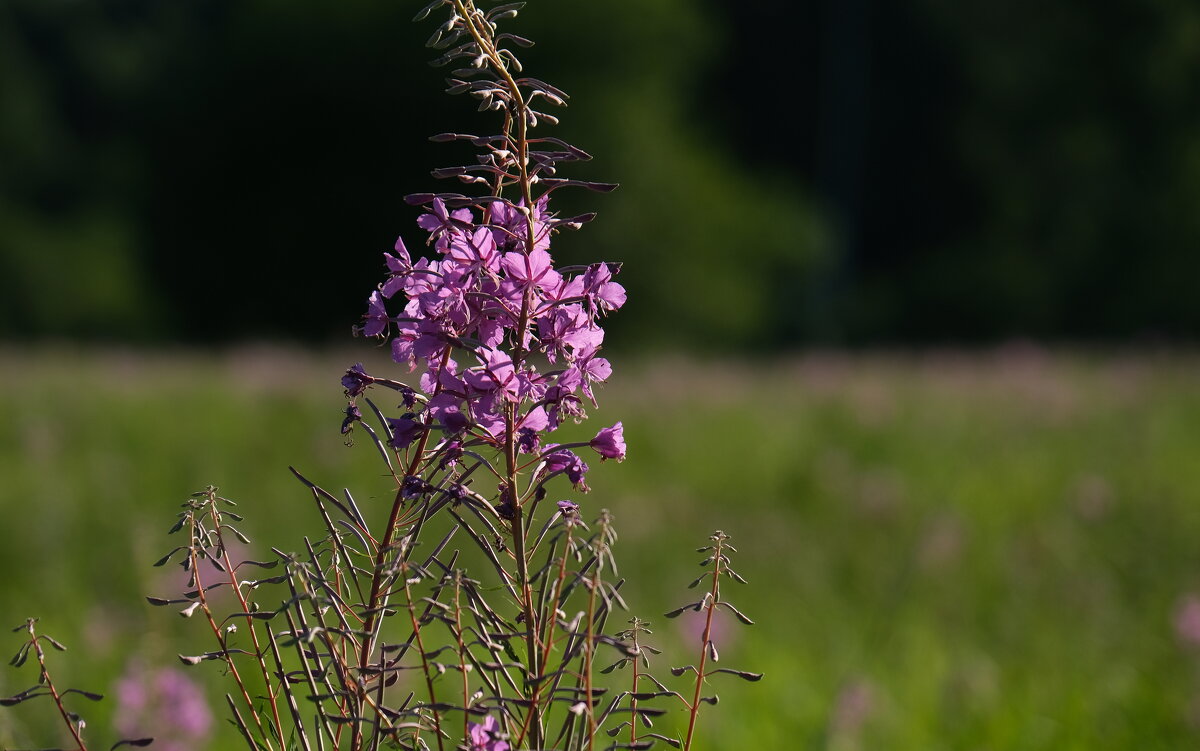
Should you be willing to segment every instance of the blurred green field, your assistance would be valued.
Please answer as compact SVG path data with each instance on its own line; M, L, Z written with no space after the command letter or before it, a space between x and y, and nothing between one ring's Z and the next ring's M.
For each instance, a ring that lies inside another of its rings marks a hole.
M1189 354L1055 354L1025 347L982 353L834 354L748 361L620 360L591 428L623 419L631 457L622 465L594 462L584 509L612 508L622 535L617 552L634 612L651 620L660 647L680 640L685 629L660 614L688 600L685 585L697 574L695 548L716 527L732 534L741 553L734 563L751 583L727 593L758 625L726 627L721 662L768 674L760 684L720 683L721 705L701 718L703 749L1180 749L1200 742L1200 650L1176 633L1182 599L1200 587L1200 358ZM57 682L107 692L133 653L169 664L177 653L209 649L200 624L145 605L142 595L171 593L171 573L150 566L175 543L164 535L185 495L210 483L240 502L254 543L296 550L302 533L320 533L308 496L286 469L292 463L329 488L350 487L367 513L388 489L369 444L346 447L340 435L341 373L364 349L339 352L249 349L210 354L41 349L0 351L0 626L16 626L29 614L73 649L51 658ZM62 743L47 721L49 705L0 709L0 747ZM106 729L110 701L84 708L97 748L116 739ZM0 669L0 694L9 695L33 682L29 667ZM20 636L3 633L4 650L16 651ZM214 665L194 669L215 678Z

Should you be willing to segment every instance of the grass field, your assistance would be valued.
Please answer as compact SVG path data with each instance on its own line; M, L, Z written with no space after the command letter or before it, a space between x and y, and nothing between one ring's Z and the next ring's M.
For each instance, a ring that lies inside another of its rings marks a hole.
M613 509L622 535L617 552L635 613L651 620L660 647L680 641L687 630L660 614L688 600L685 585L697 574L695 548L716 527L731 533L740 552L735 564L751 583L728 594L758 625L726 627L721 662L768 674L760 684L717 684L722 704L701 717L703 749L1180 749L1200 742L1200 649L1176 632L1183 598L1200 590L1200 357L1182 354L1058 354L1012 347L987 353L820 355L736 362L619 360L591 428L623 419L631 454L625 464L594 464L584 510ZM340 372L362 353L243 349L218 355L44 350L0 352L0 619L9 627L32 615L73 650L51 658L58 682L108 693L132 654L169 664L177 653L209 649L200 624L145 605L142 595L172 593L171 575L150 565L175 543L164 536L183 497L211 482L240 503L255 543L296 550L302 533L319 534L308 496L287 470L292 463L329 488L349 487L366 509L381 510L371 499L389 492L370 445L345 446L340 435ZM0 748L64 743L49 721L49 704L0 710ZM97 748L111 746L105 703L84 708ZM27 668L0 670L0 694L10 695L35 679ZM225 734L211 748L234 748ZM195 673L216 678L212 663Z

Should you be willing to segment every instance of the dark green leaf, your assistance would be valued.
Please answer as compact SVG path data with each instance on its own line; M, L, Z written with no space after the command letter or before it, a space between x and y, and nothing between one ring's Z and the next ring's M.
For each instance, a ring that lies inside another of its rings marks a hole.
M664 614L665 617L669 618L673 618L677 617L685 611L697 609L700 604L701 603L698 602L685 605Z
M732 612L739 620L748 625L754 625L754 621L742 613L730 603L726 602L719 602L718 605L726 608Z
M665 742L669 745L675 748L682 748L682 743L680 740L654 733L650 733L646 736L661 740Z
M154 563L153 566L160 567L166 564L178 552L185 549L183 546L178 546Z
M62 692L63 696L70 693L77 693L93 701L100 701L104 698L102 694L71 688Z
M10 661L9 664L15 667L21 667L25 662L32 645L33 644L26 642L19 650Z
M184 603L190 601L186 598L180 599L170 599L148 596L145 598L149 604L153 606L163 606Z
M709 671L708 676L717 673L726 673L731 674L748 681L753 682L759 681L763 677L764 673L756 673L725 668L721 668L715 670Z

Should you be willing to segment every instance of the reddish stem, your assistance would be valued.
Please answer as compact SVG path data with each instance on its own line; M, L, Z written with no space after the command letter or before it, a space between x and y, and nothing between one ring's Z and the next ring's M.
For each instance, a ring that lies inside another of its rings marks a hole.
M702 639L702 649L698 667L696 673L696 679L692 702L689 706L689 724L683 751L688 751L691 747L700 701L700 695L705 675L705 671L712 631L713 617L719 598L719 578L721 573L722 551L722 540L717 538L713 556L714 568L711 574L712 578L712 584L708 597L705 626Z

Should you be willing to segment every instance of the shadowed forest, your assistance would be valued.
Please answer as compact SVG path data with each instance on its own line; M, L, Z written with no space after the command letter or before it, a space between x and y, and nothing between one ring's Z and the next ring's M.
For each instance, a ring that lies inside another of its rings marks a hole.
M1186 0L991 4L940 0L738 3L618 0L604 3L530 3L521 15L522 31L538 44L526 52L527 65L572 96L557 134L597 157L573 176L623 183L611 196L574 196L601 216L587 232L561 243L571 254L629 262L622 280L634 301L614 323L613 340L630 347L700 348L714 353L823 344L993 342L1019 336L1075 341L1186 341L1200 330L1191 282L1200 271L1200 9ZM306 342L339 342L361 313L381 255L401 232L413 236L416 213L401 197L429 188L428 170L458 162L459 153L426 137L479 123L468 100L446 97L408 3L311 0L103 0L6 0L0 9L0 276L9 281L0 304L0 336L24 340L45 336L114 341L216 342L277 337Z

